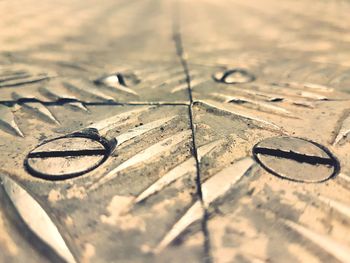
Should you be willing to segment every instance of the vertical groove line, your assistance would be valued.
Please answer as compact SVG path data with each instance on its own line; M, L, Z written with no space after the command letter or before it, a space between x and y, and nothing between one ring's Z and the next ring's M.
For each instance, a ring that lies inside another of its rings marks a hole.
M200 165L197 148L196 137L196 128L194 123L193 106L194 101L193 98L191 83L191 78L189 69L187 61L184 55L184 50L181 32L180 21L179 3L175 0L173 11L174 9L173 18L173 38L176 50L176 52L181 64L185 75L190 105L188 106L190 126L192 133L192 144L193 148L192 153L196 163L196 181L197 191L198 197L202 205L204 213L201 223L202 230L204 237L204 244L205 262L209 263L213 262L211 252L211 248L210 237L208 227L208 219L209 217L208 212L204 204L203 198L201 177L200 170Z

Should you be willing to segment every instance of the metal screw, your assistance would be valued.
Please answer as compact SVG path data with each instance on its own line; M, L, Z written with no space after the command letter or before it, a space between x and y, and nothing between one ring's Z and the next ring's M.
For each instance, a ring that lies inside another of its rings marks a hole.
M104 76L94 81L94 82L96 85L100 85L102 84L108 86L123 85L121 86L127 87L131 87L136 85L140 83L140 81L136 75L132 73L116 73L106 76Z
M316 143L299 138L293 137L273 137L264 140L253 147L253 154L255 158L262 167L271 173L282 178L292 180L292 181L313 183L322 182L334 176L339 172L340 168L338 160L324 147Z
M236 68L238 69L233 69L221 71L214 74L213 77L215 81L227 84L235 84L246 83L254 81L256 79L255 76L244 69Z
M57 138L46 142L40 145L28 154L25 162L25 166L29 173L36 177L51 180L62 180L72 178L88 172L96 168L104 162L109 156L115 145L112 145L110 141L105 140L96 133L90 130L76 133L74 133L68 136Z

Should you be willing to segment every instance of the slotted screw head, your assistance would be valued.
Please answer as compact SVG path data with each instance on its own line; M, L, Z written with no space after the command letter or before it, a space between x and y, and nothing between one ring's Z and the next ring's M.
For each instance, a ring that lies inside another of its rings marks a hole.
M115 73L110 75L104 76L94 81L95 84L98 85L102 85L110 86L121 85L125 87L130 87L135 86L141 82L140 80L135 74L131 73Z
M227 84L238 84L251 82L255 80L255 76L251 73L244 69L238 68L234 69L230 69L217 72L212 76L215 81Z
M334 176L339 172L340 168L338 160L334 157L330 151L323 146L314 142L299 138L282 136L283 137L274 137L266 139L255 145L253 149L253 154L258 163L265 169L276 176L294 181L312 183L322 182Z
M81 132L58 138L45 142L37 147L28 154L24 164L29 173L36 177L51 180L62 180L72 178L86 173L96 168L104 162L109 156L113 147L110 142L100 137L98 134L90 132Z

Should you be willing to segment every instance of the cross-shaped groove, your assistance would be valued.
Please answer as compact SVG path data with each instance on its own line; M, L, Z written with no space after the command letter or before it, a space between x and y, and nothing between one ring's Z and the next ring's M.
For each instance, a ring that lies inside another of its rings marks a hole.
M203 198L201 177L200 168L200 163L198 154L198 150L196 140L196 135L193 112L193 106L195 101L193 99L191 83L191 77L187 59L184 55L184 49L181 31L180 18L179 1L174 2L173 25L173 39L178 57L183 68L185 76L187 87L190 105L188 105L189 117L190 125L192 133L192 147L193 145L192 153L196 163L196 181L197 191L198 197L202 205L204 212L204 214L201 222L201 226L204 237L204 261L208 263L213 262L211 251L211 245L209 232L208 227L208 223L209 215L207 210L205 207Z

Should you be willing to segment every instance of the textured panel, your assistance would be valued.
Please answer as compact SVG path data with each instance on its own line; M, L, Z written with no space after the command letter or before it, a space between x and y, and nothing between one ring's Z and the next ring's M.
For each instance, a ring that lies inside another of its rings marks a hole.
M242 1L230 0L174 1L80 0L53 2L24 0L19 2L1 0L0 98L0 262L291 262L349 262L350 186L350 94L348 16L350 5L345 1Z
M348 262L350 242L348 237L349 227L349 176L350 170L349 155L350 151L348 121L350 111L348 76L349 51L345 44L348 40L345 33L348 22L341 19L349 8L348 2L324 1L311 4L307 1L207 1L197 2L193 1L182 6L181 18L181 31L194 103L193 109L197 149L213 141L223 142L201 159L199 173L202 184L202 198L206 205L208 252L214 262L286 262L313 261ZM220 178L227 183L221 186Z
M91 102L113 102L117 103L161 101L170 102L185 102L189 96L183 90L175 95L171 91L186 85L186 78L181 65L178 60L173 40L172 17L173 2L169 1L148 1L88 1L84 4L80 1L65 1L68 3L37 3L34 7L31 1L24 1L20 3L0 3L2 12L8 14L2 21L4 30L1 40L5 43L0 50L4 57L0 66L0 75L1 101L9 101L27 98L48 101L56 101L57 97L47 98L44 88L59 94L60 99L69 99ZM138 81L127 81L131 75ZM108 82L98 81L109 76ZM10 23L15 19L16 24ZM14 99L14 92L18 93Z
M39 201L55 223L70 249L79 262L83 259L84 245L94 250L94 257L100 261L120 260L124 262L141 262L145 257L152 261L161 256L183 251L183 260L195 261L201 258L203 238L199 235L192 236L188 233L188 241L174 249L159 246L170 226L174 224L197 199L195 163L191 156L191 133L187 107L159 106L90 106L87 113L60 106L48 106L61 125L57 126L46 123L31 122L25 111L18 111L14 114L25 137L19 141L3 140L1 147L7 156L14 156L9 159L2 158L2 173L5 179L9 177L17 181ZM94 169L67 181L64 175L73 171L87 168L92 164L95 153L90 152L95 146L88 141L83 142L77 137L67 138L65 143L55 139L86 129L94 129L108 141L118 140L116 147L108 156L107 160ZM31 169L21 163L26 157ZM33 223L34 218L28 217L26 224ZM56 171L61 171L55 179L52 175ZM3 139L10 135L3 134ZM29 201L27 207L33 206Z

